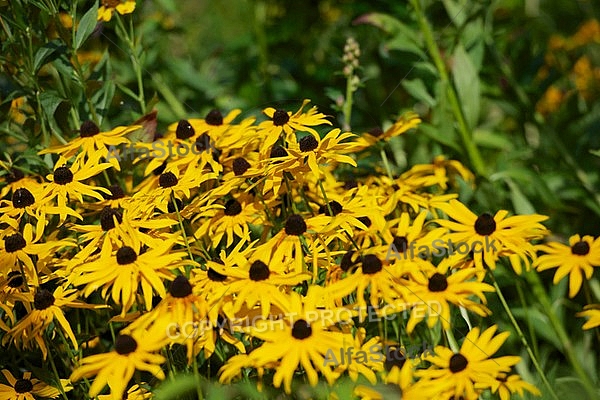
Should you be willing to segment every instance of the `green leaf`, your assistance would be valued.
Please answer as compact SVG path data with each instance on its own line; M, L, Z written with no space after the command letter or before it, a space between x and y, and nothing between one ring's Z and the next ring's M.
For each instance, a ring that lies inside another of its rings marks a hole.
M516 213L522 215L535 214L536 210L519 188L512 180L506 178L506 182L510 189L510 195L513 206Z
M460 27L464 24L468 15L468 11L466 6L467 2L466 0L459 1L447 0L442 0L447 12L449 17L456 27Z
M473 132L473 139L476 144L484 147L493 148L505 151L511 151L513 148L513 142L504 135L500 133L486 130L478 129Z
M93 7L84 14L79 23L76 33L74 46L75 50L79 49L85 41L93 32L97 24L98 12L98 3L95 1Z
M425 85L421 79L416 79L412 80L406 79L401 82L403 87L407 90L408 93L417 99L422 101L426 103L430 107L434 107L437 102L433 97L429 94Z
M590 150L590 153L596 156L600 157L600 149L596 150Z
M48 117L52 117L57 109L57 107L65 100L59 96L56 91L45 91L39 94L40 101L42 108Z
M51 60L48 59L53 55L58 55L66 50L66 46L58 40L54 40L47 43L43 46L39 48L34 57L34 63L33 67L34 69L34 73L37 73L40 68Z
M455 150L460 153L461 149L453 136L448 134L448 131L442 132L438 128L428 124L422 123L419 127L419 131L427 136L432 139ZM446 128L450 130L453 128Z
M476 69L468 54L462 45L458 45L454 54L454 59L453 74L454 82L467 124L472 130L476 125L478 120L480 108L480 83L478 74Z

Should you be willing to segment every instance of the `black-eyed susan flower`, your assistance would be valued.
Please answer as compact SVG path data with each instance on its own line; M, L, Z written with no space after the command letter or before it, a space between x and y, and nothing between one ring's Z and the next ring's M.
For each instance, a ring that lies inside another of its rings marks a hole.
M592 304L584 307L584 311L582 311L576 314L579 317L589 317L588 321L581 328L585 330L590 329L600 326L600 304Z
M10 324L14 326L15 320L15 316L13 311L15 306L18 302L22 304L27 312L31 312L31 305L33 302L33 289L30 285L26 284L26 281L20 271L12 271L5 277L0 277L0 309L4 310L4 314L0 320L0 329L7 331L11 330L3 320L6 316L10 320Z
M102 0L101 5L98 10L98 21L102 21L109 22L112 18L113 14L115 11L120 14L123 15L132 13L135 9L136 4L135 0Z
M509 336L509 332L504 332L494 336L498 326L494 325L480 334L480 328L474 328L467 334L459 351L455 352L443 346L435 346L434 353L423 358L432 365L427 369L414 372L420 379L413 387L422 389L427 393L438 392L433 398L458 398L462 396L464 399L471 400L477 399L481 389L497 386L497 378L500 374L509 372L513 366L521 360L519 356L505 356L492 358Z
M60 390L44 382L32 377L32 373L28 371L23 373L22 378L16 378L8 369L2 369L2 373L8 384L0 384L0 400L35 400L39 398L49 398L54 399L62 395ZM60 383L64 392L72 391L72 387L69 381L61 378Z
M445 237L455 243L463 243L474 252L475 265L479 268L484 268L484 262L491 270L495 269L497 259L501 254L509 257L513 268L517 274L521 273L523 262L528 269L532 259L535 259L535 248L529 241L541 238L549 232L540 222L549 218L539 214L508 216L508 211L500 210L493 216L486 212L478 216L457 200L451 200L446 204L441 203L436 206L457 222L440 219L435 220L440 226L448 228L451 232Z
M569 275L569 297L574 297L580 290L584 276L587 280L591 279L595 267L600 267L600 237L595 239L591 236L587 235L582 237L578 234L570 237L568 246L558 242L552 242L536 246L537 250L544 252L533 264L539 272L553 268L557 268L553 281L555 285L567 275Z
M5 184L0 191L0 198L4 198L8 193L13 193L20 188L27 188L34 196L40 197L43 190L43 185L40 181L39 177L26 175L23 171L15 167L11 167L0 160L0 166L6 169L7 173L4 176L4 180Z
M135 370L146 371L152 374L158 379L164 379L165 375L160 365L167 360L157 352L169 341L166 335L167 330L165 324L154 324L149 331L138 331L118 335L115 340L114 348L111 352L93 355L83 358L78 366L70 376L70 380L74 382L86 377L96 376L89 390L89 397L96 397L108 383L113 399L122 399L130 380L134 374Z
M523 381L519 375L509 375L506 373L499 373L496 379L496 383L490 387L492 393L497 393L501 400L509 400L512 398L512 394L517 393L520 397L524 397L526 391L536 396L541 396L541 391L533 385L525 381Z
M408 112L401 115L394 124L384 131L381 128L377 127L362 135L358 141L361 150L369 147L380 141L387 141L392 138L398 136L419 125L422 121L416 113L412 112Z

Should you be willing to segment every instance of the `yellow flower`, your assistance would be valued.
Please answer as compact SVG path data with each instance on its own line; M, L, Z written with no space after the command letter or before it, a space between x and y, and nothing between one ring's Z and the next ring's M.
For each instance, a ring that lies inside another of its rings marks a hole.
M511 400L511 393L518 393L520 397L524 397L524 391L527 391L536 396L541 396L541 392L533 385L527 382L523 381L519 375L511 375L509 376L505 373L500 373L496 378L496 383L491 388L492 393L498 393L500 400Z
M28 116L34 115L34 111L32 107L27 103L27 98L23 96L14 99L11 101L11 105L9 111L9 118L15 123L19 125L23 125L26 120Z
M579 317L587 317L591 318L581 327L585 330L594 328L600 326L600 304L592 304L584 307L584 311L575 314Z
M132 0L101 0L101 5L98 10L98 19L106 22L110 21L114 12L115 11L122 15L131 13L135 10L136 2Z
M15 378L10 371L3 369L2 372L9 385L0 384L0 399L5 400L35 400L40 397L54 399L60 396L61 394L60 390L37 379L31 377L31 372L24 372L22 378L18 379ZM61 379L60 382L64 392L72 390L72 386L70 385L69 381L65 379Z
M401 115L394 124L385 131L378 127L362 135L357 141L357 151L365 149L375 144L380 141L387 141L392 138L400 135L417 126L422 122L419 116L413 112L408 112Z

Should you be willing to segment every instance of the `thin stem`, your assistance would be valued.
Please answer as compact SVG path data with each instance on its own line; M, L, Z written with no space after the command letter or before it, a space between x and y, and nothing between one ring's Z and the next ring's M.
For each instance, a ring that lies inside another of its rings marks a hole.
M175 196L173 194L172 201L172 202L175 208L179 223L180 227L185 243L187 251L191 260L194 261L194 260L190 247L183 223L183 221L179 210L178 207Z
M533 363L543 382L547 387L549 392L554 399L558 400L559 398L550 384L533 351L521 329L513 315L505 299L492 271L486 266L499 299L517 333L522 343L525 347Z
M355 90L353 82L354 74L350 74L346 80L346 94L344 104L342 110L344 118L344 124L343 126L344 130L349 131L351 130L351 118L353 103L353 94Z
M475 171L481 176L486 176L486 170L485 165L477 147L472 139L472 134L465 120L461 106L456 93L450 81L447 69L440 52L439 48L435 42L432 29L424 14L420 4L420 0L410 0L416 13L421 32L423 33L427 49L438 71L442 85L446 88L449 102L453 113L458 123L458 130L470 161Z
M393 177L388 159L384 149L383 146L380 150L380 154L385 168L389 178L393 181Z

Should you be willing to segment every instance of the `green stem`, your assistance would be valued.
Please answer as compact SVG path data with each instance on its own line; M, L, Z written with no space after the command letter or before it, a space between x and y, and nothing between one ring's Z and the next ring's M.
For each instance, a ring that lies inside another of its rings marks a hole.
M351 131L351 118L353 103L353 98L354 86L352 81L354 77L354 74L350 74L346 80L346 94L344 104L342 109L344 117L344 124L343 129L347 131Z
M382 147L380 150L380 154L385 168L389 178L392 180L394 179L392 174L389 162L384 148Z
M136 48L135 39L133 35L132 24L130 20L130 32L127 31L119 15L117 15L117 25L119 29L117 31L128 47L130 51L130 57L136 78L138 89L138 93L137 100L140 106L141 114L146 115L146 108L144 91L143 80L142 81L143 75L142 66Z
M435 42L432 29L425 16L420 4L420 0L410 0L416 13L421 32L423 33L428 52L432 58L440 76L441 83L447 90L448 99L453 113L458 123L458 130L472 166L479 176L486 176L486 169L482 158L477 147L472 139L472 134L465 120L461 106L456 93L450 81L447 69L441 55L439 48Z
M581 364L577 357L571 341L561 322L553 310L551 302L545 290L538 274L534 271L530 271L524 275L531 287L535 297L541 305L563 347L562 351L569 361L574 371L581 381L590 399L597 398L598 394L596 389L592 381Z
M559 398L550 384L533 351L510 309L505 299L492 271L486 266L499 299L517 333L522 343L525 347L533 363L543 382L548 389L549 393L554 399L558 400Z

